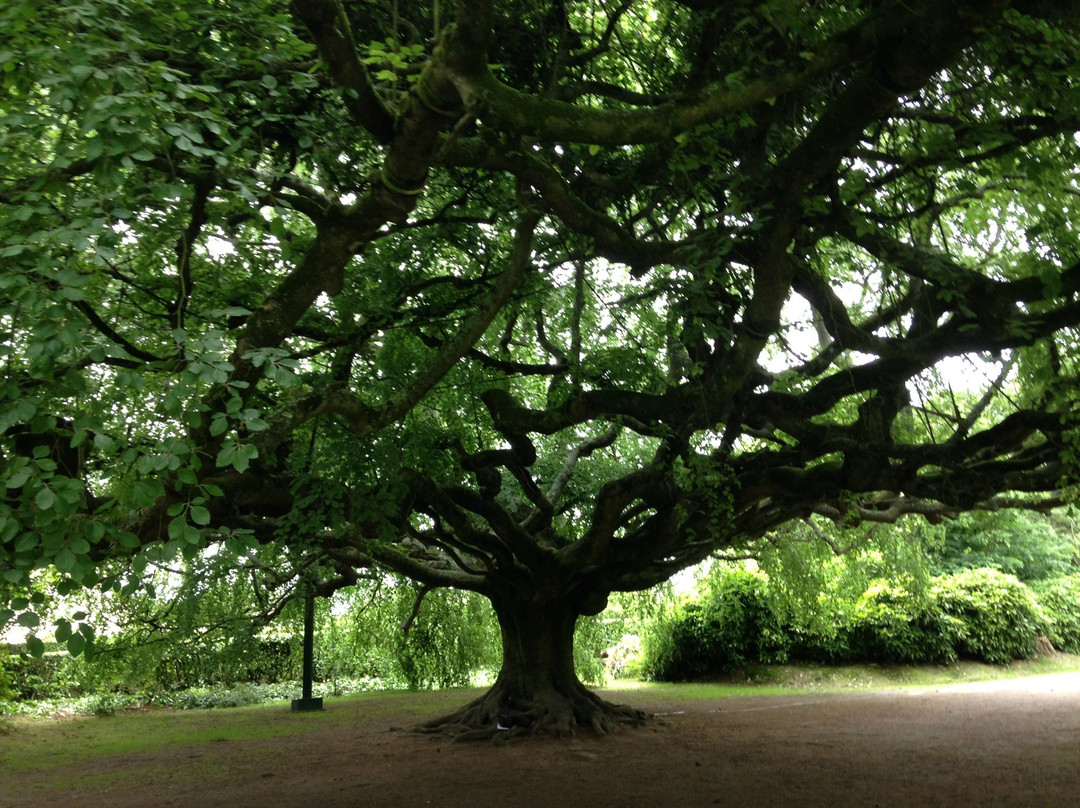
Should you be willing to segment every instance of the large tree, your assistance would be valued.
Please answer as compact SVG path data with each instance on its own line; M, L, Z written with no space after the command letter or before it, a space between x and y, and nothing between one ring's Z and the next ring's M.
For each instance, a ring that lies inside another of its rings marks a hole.
M804 518L849 524L1008 506L1050 507L1064 500L1076 480L1080 245L1077 241L1080 20L1069 0L856 0L841 2L666 0L414 3L335 0L208 2L70 0L45 6L25 0L0 9L0 326L4 501L0 506L0 572L12 593L49 565L71 586L137 587L148 560L215 551L281 563L268 585L314 570L325 592L378 565L433 587L459 587L489 597L503 631L503 668L492 690L446 723L490 729L501 712L527 713L552 732L639 717L595 698L577 681L570 652L577 617L602 611L609 593L647 588L692 564Z

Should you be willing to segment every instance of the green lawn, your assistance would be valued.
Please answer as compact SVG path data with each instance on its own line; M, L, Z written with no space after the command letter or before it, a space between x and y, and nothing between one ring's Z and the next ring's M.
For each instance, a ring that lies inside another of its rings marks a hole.
M218 743L264 739L329 731L390 719L404 727L461 705L481 691L465 689L424 692L381 692L326 699L327 710L315 713L292 713L286 701L220 710L125 710L111 716L7 717L0 724L0 781L27 771L54 770L59 778L85 776L86 765L103 758L169 748L204 747ZM613 701L655 705L662 702L782 694L919 687L1080 671L1080 657L1064 654L1000 666L966 663L929 667L881 666L759 666L719 681L680 684L619 681L602 690ZM358 705L363 702L363 709L335 710L335 705Z

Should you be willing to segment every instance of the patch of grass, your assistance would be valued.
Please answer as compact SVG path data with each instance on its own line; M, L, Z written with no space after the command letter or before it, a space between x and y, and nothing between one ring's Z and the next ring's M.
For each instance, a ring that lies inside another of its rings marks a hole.
M55 771L58 779L77 778L81 785L95 761L142 752L201 747L217 743L240 742L339 730L395 717L403 727L442 711L448 712L479 694L479 689L423 692L396 692L366 693L327 699L325 711L292 713L287 701L233 708L227 711L159 709L119 710L108 714L47 717L12 716L3 720L9 733L0 735L0 782L25 771ZM360 703L360 709L334 709Z
M110 715L112 704L103 704L98 716L87 715L52 718L16 716L3 719L7 733L0 731L0 782L17 783L21 772L47 776L60 787L80 788L96 784L120 787L128 769L102 765L109 759L163 750L190 750L184 777L212 776L216 758L210 751L216 744L262 740L344 730L356 731L391 720L401 728L457 708L476 697L482 690L472 688L422 692L370 692L328 699L323 712L291 713L287 700L227 710L119 709ZM602 691L605 698L661 708L664 702L785 694L935 686L1080 671L1080 656L1060 654L999 666L962 662L944 666L752 666L723 680L682 684L621 681ZM177 777L177 772L157 771L145 761L129 769L142 777Z
M647 691L658 696L676 699L708 699L744 695L773 695L811 690L825 692L842 692L854 690L883 690L901 687L930 687L960 683L994 681L1070 672L1080 672L1080 655L1055 654L998 665L967 661L935 666L878 665L874 664L838 666L804 665L751 665L723 677L691 683L618 682L606 690L611 698L617 698L619 693Z

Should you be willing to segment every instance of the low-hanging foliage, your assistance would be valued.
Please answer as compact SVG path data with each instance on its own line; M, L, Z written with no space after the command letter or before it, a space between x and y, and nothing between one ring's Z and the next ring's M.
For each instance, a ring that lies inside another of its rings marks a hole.
M99 712L120 699L140 698L175 707L228 706L244 688L257 688L261 694L280 692L280 699L295 691L301 674L303 599L288 602L271 625L255 618L216 623L216 586L194 586L159 593L136 592L123 599L123 609L97 604L119 628L100 636L91 653L74 659L51 644L40 658L23 651L6 662L13 684L11 701L76 700L79 711ZM316 688L333 695L359 690L408 688L417 689L466 686L487 677L500 663L499 628L487 600L471 593L445 589L423 591L403 578L388 576L339 591L333 598L316 598L314 675ZM600 685L607 674L604 653L628 631L641 631L643 622L663 608L665 592L620 595L605 614L579 619L575 643L575 664L581 679ZM77 701L101 697L101 704Z
M11 664L11 656L9 648L5 644L0 644L0 702L9 701L14 699L16 695L13 682L11 670L9 668Z

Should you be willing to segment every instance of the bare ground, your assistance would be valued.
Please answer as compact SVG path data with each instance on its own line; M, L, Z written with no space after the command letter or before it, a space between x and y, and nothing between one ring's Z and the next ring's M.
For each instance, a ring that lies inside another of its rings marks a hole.
M149 737L144 751L98 758L85 776L58 779L56 771L26 771L0 782L0 808L127 806L271 806L317 808L406 806L547 808L650 806L1063 806L1080 805L1080 674L1062 674L986 684L854 694L814 694L669 702L643 691L608 694L658 715L642 729L625 729L605 738L585 733L572 740L520 738L504 745L456 743L395 728L426 717L394 713L380 700L329 704L325 713L305 717L300 734L260 740L226 741L156 751ZM297 721L285 710L269 710L266 721Z

